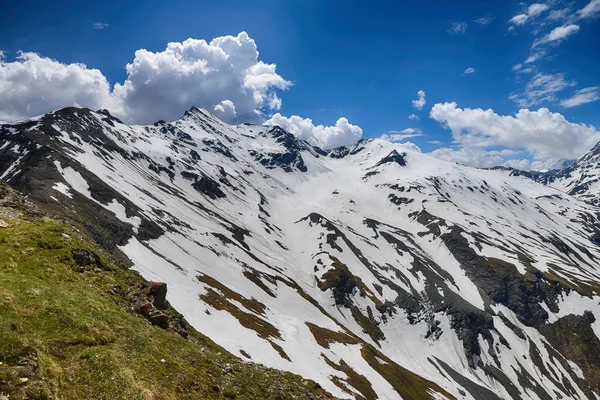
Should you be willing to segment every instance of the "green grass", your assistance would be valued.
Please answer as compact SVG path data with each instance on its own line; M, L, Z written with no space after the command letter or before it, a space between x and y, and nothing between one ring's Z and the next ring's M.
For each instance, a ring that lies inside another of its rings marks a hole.
M0 229L0 393L12 399L222 399L226 398L249 399L292 399L331 398L314 383L298 376L244 362L224 350L190 327L188 340L175 333L150 325L146 319L133 311L136 305L132 301L148 283L131 271L119 266L87 237L68 225L44 218L26 218L2 211L0 206L0 217L11 226ZM72 257L72 250L85 250L97 256L98 264L84 268L76 265ZM230 364L233 372L225 372L224 364Z

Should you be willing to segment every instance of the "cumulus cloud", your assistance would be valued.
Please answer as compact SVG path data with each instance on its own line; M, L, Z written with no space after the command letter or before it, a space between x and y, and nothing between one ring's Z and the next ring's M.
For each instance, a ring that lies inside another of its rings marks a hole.
M584 104L600 100L600 85L595 87L590 87L579 90L571 97L560 102L563 107L568 108L575 107Z
M256 120L258 109L277 109L282 105L273 92L277 89L287 89L292 84L276 73L276 65L259 61L256 43L244 31L236 36L226 36L215 38L209 43L204 40L188 39L183 42L171 42L163 52L153 52L143 49L136 51L134 61L126 66L127 78L123 84L115 84L114 95L126 105L128 117L136 122L149 123L158 119L171 120L180 115L182 110L195 106L211 109L227 100L235 106L235 119L229 119L227 122ZM228 116L234 115L229 112L221 115Z
M468 67L463 73L463 75L475 73L476 71L476 69L472 67Z
M532 48L544 43L556 42L563 40L572 35L578 32L580 28L579 25L573 24L565 25L556 28L543 37L537 40L533 43Z
M407 141L408 142L399 143L395 143L395 145L403 149L404 149L420 153L422 152L421 148L413 142Z
M313 121L309 118L305 118L295 115L288 117L283 116L279 113L277 113L264 123L268 125L276 125L293 134L300 139L305 140L316 146L326 149L352 144L359 140L362 136L363 132L361 128L355 125L350 124L346 118L339 118L334 126L314 125Z
M31 52L20 52L14 61L8 62L0 56L0 119L9 121L13 121L45 113L52 110L66 106L75 105L89 107L94 109L103 108L115 109L121 111L120 103L111 97L109 83L103 74L97 69L89 69L83 64L76 63L67 65Z
M462 21L460 21L452 24L448 30L449 33L456 35L464 34L466 31L467 27L467 23Z
M580 18L591 18L597 16L597 14L600 14L600 0L591 0L584 8L580 9L577 13Z
M392 142L399 142L405 140L409 138L424 136L420 129L416 128L407 128L401 131L392 131L386 134L383 134L378 138Z
M232 101L228 100L223 100L213 108L213 113L219 118L223 120L233 120L236 116L236 111L235 106Z
M600 132L594 126L568 122L562 114L550 112L547 108L541 108L535 112L523 108L515 115L499 115L491 109L484 110L480 109L458 108L456 102L435 104L430 113L430 117L439 122L452 132L453 141L467 149L477 148L482 150L492 147L505 147L509 149L523 149L532 155L535 160L542 161L550 159L567 158L577 158L587 151L600 140Z
M415 109L420 110L422 110L425 104L426 104L425 93L423 90L419 90L417 94L418 95L418 99L412 101L412 105Z
M280 108L282 103L275 91L288 89L292 84L276 72L276 65L260 61L256 43L244 31L236 36L225 36L216 38L211 41L188 39L183 42L169 43L164 51L154 52L143 49L136 51L133 61L126 66L127 76L126 80L111 87L106 78L99 70L87 68L84 64L66 64L32 53L20 53L14 61L0 63L0 119L15 120L47 112L64 106L75 105L96 109L105 108L129 123L152 123L159 119L172 120L180 116L184 110L194 106L212 110L227 122L239 122L256 121Z
M550 74L536 73L528 83L523 93L519 94L511 94L509 98L522 107L528 107L537 105L543 102L554 102L558 101L558 93L568 88L576 85L576 81L570 81L565 78L564 74Z
M109 26L109 24L101 22L95 22L93 25L94 28L97 29L103 29Z
M419 121L420 117L417 115L413 113L408 116L409 119L415 121Z

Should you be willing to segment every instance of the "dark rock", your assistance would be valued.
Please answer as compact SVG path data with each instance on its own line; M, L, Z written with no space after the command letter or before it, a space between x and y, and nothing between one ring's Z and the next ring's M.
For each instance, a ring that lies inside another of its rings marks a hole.
M313 147L304 142L299 140L292 134L284 130L276 125L260 135L267 137L272 137L275 141L283 146L286 151L280 152L263 154L250 149L249 154L267 168L274 168L278 167L289 173L296 169L302 172L307 172L307 168L301 154L303 150L314 152Z
M153 325L158 326L163 329L168 329L169 327L169 319L167 315L160 311L156 311L156 312L149 315L148 319L152 324Z
M220 188L220 184L211 178L204 176L201 178L192 185L196 190L204 194L210 198L214 200L218 198L223 198L227 196Z
M167 284L163 282L152 282L149 290L149 294L153 297L153 306L159 309L165 309L167 304L166 305Z
M151 311L153 307L152 308L152 303L146 300L139 308L138 311L142 315L147 317Z
M375 165L376 167L384 164L391 163L395 163L401 166L406 166L406 162L403 155L399 154L396 150L393 150L389 155L383 158Z

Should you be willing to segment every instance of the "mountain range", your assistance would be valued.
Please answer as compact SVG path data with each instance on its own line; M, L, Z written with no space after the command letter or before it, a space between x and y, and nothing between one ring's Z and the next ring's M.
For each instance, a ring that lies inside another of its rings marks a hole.
M169 288L167 300L194 328L234 354L269 367L290 371L315 381L339 399L600 399L600 272L599 145L573 163L544 173L501 168L483 170L439 160L403 145L375 139L362 140L351 146L322 150L275 126L225 124L205 110L190 108L179 120L144 126L126 125L107 111L70 107L17 123L0 125L0 177L42 210L86 230L96 242L149 280L165 282Z

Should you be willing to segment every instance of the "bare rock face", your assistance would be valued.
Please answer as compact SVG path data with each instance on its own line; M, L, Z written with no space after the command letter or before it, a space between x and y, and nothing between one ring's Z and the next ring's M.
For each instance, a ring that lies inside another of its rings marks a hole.
M149 294L153 297L153 303L154 307L158 309L162 309L166 308L167 302L166 304L167 284L163 282L152 282L149 290Z

